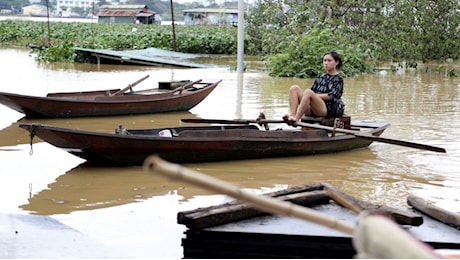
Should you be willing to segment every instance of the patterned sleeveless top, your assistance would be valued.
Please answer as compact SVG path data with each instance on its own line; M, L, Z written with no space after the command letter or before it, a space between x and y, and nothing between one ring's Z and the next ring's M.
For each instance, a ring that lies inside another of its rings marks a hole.
M344 85L342 76L338 75L330 75L325 73L317 77L311 89L314 93L321 94L327 93L331 100L325 101L326 106L328 111L328 117L339 117L343 115L344 111L345 105L341 99L343 93L343 89Z

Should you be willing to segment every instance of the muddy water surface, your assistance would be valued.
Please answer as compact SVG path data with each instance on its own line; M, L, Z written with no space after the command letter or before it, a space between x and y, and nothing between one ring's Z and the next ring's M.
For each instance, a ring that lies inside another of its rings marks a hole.
M183 112L117 117L31 120L23 118L21 114L0 104L0 170L1 174L0 191L3 199L0 208L1 213L33 214L49 216L104 244L118 248L116 258L179 258L183 256L180 243L185 227L176 223L176 213L180 211L229 201L228 197L210 192L184 183L175 182L143 172L141 167L89 167L84 161L37 139L31 148L27 132L17 127L22 122L34 122L83 129L111 132L120 124L128 128L143 128L181 125L180 118L188 118L255 119L261 111L270 119L280 119L288 110L288 87L294 83L310 88L312 79L271 78L264 72L248 70L240 79L235 72L224 66L211 69L168 69L140 66L73 64L38 64L27 50L0 49L1 92L7 92L43 96L50 92L105 89L111 87L122 88L148 74L149 78L135 87L139 89L156 86L157 81L218 78L223 80L217 89L201 103L190 111ZM389 121L392 126L381 136L445 147L448 152L443 154L375 142L367 149L334 154L303 157L193 164L184 165L257 192L261 192L312 183L328 182L350 194L367 201L392 206L405 206L408 194L415 193L456 211L460 211L459 188L460 145L458 141L460 123L460 79L447 78L440 72L420 69L416 71L387 72L345 79L345 93L346 111L353 119ZM459 69L459 63L451 65ZM281 124L270 127L286 127Z

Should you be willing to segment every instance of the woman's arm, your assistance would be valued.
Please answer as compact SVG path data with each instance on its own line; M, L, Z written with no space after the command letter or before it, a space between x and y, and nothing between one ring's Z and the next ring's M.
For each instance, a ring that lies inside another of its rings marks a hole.
M322 100L327 101L331 100L331 98L330 93L325 93L323 94L317 94Z

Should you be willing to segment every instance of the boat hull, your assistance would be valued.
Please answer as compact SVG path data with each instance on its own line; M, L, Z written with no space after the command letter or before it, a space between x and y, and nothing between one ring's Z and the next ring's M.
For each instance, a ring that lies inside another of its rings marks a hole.
M368 147L373 141L352 135L338 135L332 136L323 130L260 130L255 126L216 126L194 127L181 127L162 129L126 130L127 134L105 133L91 131L77 130L37 124L22 124L18 127L23 128L43 140L72 154L97 164L141 165L148 156L155 154L168 161L179 163L191 163L283 157L312 155L345 151ZM376 135L381 134L387 126L382 124L382 128L374 129ZM167 131L171 133L171 137L160 136L160 131Z
M220 81L213 83L205 83L205 85L197 89L193 88L187 89L181 92L172 90L169 91L157 92L150 94L146 91L125 94L117 96L109 95L114 93L118 90L111 90L71 93L59 93L51 94L46 97L31 96L0 92L0 103L12 109L24 114L26 118L61 118L82 117L111 116L154 113L181 111L187 111L199 104L202 101L215 89Z

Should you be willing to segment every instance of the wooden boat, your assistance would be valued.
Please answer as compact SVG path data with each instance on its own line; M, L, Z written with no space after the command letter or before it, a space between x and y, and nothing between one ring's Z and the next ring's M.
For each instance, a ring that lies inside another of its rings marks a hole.
M31 138L36 136L45 141L70 153L92 162L103 164L141 165L148 156L156 154L166 160L179 163L192 163L216 161L252 159L310 155L339 152L368 147L374 139L354 135L338 133L333 134L323 129L302 130L298 128L289 127L285 129L266 130L255 124L235 125L188 126L167 128L131 130L120 127L113 133L107 133L65 128L34 123L30 124L22 124L18 126L31 132ZM389 125L388 123L371 121L359 121L351 123L352 132L366 134L366 137L379 136Z
M45 97L31 96L0 92L0 103L8 107L21 113L25 114L26 118L61 118L80 117L107 116L154 113L177 111L186 111L194 107L207 97L217 86L221 81L210 82L194 81L186 81L160 82L158 88L137 91L133 91L131 87L147 77L145 77L123 89L113 89L96 91L61 93L50 93Z

